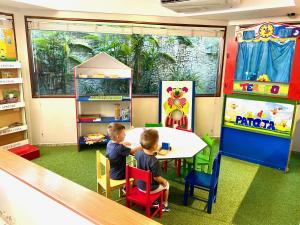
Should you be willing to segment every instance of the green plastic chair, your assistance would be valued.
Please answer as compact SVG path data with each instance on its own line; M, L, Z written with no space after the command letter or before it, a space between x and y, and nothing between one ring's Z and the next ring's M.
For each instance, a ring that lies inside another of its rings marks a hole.
M162 127L164 126L160 123L156 124L157 123L145 123L145 127Z
M207 165L207 173L210 174L212 173L212 168L215 152L216 154L216 144L215 140L209 137L208 134L205 134L203 138L203 140L207 145L204 149L204 150L198 153L195 157L195 168L193 168L197 171L205 172L205 168ZM186 173L186 164L188 168L188 172L190 172L194 163L194 159L192 158L187 158L189 159L185 159L183 165L185 171L184 172L184 176Z

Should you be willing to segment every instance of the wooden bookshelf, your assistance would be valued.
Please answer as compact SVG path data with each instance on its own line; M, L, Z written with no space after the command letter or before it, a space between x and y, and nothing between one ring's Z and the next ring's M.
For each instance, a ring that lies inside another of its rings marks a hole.
M22 143L23 140L27 140L27 126L25 112L25 105L23 93L23 81L21 73L21 63L17 61L14 62L0 62L0 146L5 146L5 149L11 149L9 148L15 145L12 143Z
M76 111L78 150L79 151L82 146L90 145L90 142L87 142L92 135L90 134L103 134L96 137L105 136L105 138L98 138L93 144L105 145L109 139L106 135L107 133L107 125L112 122L122 123L127 129L131 127L132 95L132 73L131 68L122 63L113 57L103 52L102 52L79 65L75 67L75 77ZM115 116L116 109L116 105L119 105L120 117ZM90 115L92 116L89 118L84 115ZM93 121L94 115L97 115L95 119ZM82 119L83 115L87 119ZM122 110L123 108L123 118L122 115Z

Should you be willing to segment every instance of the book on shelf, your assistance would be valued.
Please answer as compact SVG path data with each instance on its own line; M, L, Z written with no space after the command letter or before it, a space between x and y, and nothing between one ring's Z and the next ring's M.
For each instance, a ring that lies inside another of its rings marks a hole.
M101 121L101 115L99 114L81 114L83 115L79 115L79 122L92 122Z
M112 74L109 75L105 74L80 74L79 73L78 78L107 78L111 79L122 78L118 75Z
M90 95L89 100L121 100L124 98L121 96L91 96Z
M90 144L100 143L104 141L105 141L106 137L106 136L101 133L97 133L95 134L88 134L84 136L83 137L85 144L92 145Z

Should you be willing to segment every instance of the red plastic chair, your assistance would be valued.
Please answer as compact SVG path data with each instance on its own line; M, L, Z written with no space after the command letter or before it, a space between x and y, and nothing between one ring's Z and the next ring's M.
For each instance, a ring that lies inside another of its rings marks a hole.
M146 216L150 218L154 217L159 211L159 218L163 217L162 216L163 193L163 191L154 194L150 194L150 186L151 182L152 174L150 171L146 171L126 165L126 206L131 209L131 203L145 207L146 211ZM146 191L145 193L139 190L137 186L133 186L133 188L130 184L130 179L132 178L137 179L145 182L146 184ZM160 198L159 205L159 206L151 215L150 212L153 202Z

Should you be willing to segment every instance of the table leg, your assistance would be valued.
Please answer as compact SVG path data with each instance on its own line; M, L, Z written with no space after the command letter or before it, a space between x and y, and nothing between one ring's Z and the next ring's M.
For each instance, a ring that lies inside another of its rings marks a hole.
M177 176L180 177L181 175L181 159L178 159L177 164Z
M187 164L186 166L186 161L184 158L183 161L182 172L183 176L184 176L188 175L186 173L186 168Z
M163 168L164 172L167 172L168 162L166 159L163 163Z
M196 156L193 157L193 162L192 167L191 169L191 165L190 164L188 169L189 171L188 172L192 171L190 170L193 169L197 168L196 167Z

